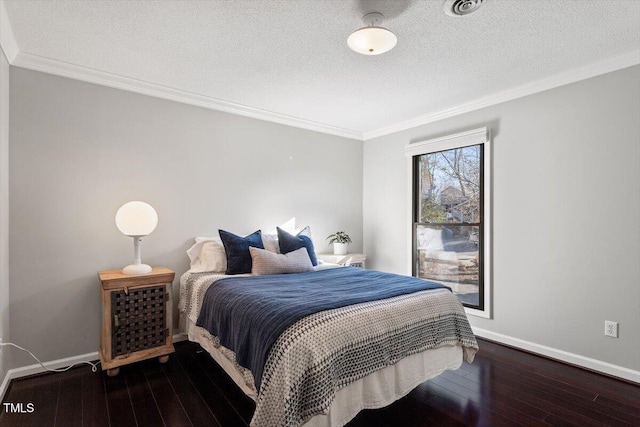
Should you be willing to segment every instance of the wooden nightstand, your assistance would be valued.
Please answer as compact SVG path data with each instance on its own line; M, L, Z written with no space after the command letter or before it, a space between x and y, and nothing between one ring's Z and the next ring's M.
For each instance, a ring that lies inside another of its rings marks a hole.
M101 282L102 322L100 358L102 368L110 376L118 375L120 366L142 360L158 357L161 364L168 360L169 354L175 351L172 343L171 322L171 287L176 273L166 268L153 268L151 273L140 275L124 275L120 270L100 271L99 276Z
M355 267L366 268L366 255L364 254L349 253L344 255L324 254L317 254L317 258L325 262L330 263L342 265L349 265Z

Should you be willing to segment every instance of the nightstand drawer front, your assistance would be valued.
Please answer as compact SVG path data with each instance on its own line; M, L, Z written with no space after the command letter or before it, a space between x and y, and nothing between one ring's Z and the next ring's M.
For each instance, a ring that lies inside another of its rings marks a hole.
M358 253L348 253L343 255L327 254L317 254L318 259L322 260L324 262L341 265L361 268L366 269L366 255Z
M166 301L168 296L165 285L152 286L111 291L111 325L112 329L111 358L147 349L165 345L168 333L167 324Z

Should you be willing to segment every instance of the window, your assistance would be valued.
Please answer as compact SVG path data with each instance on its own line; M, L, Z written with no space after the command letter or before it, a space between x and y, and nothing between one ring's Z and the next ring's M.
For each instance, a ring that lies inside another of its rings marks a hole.
M412 144L406 147L409 162L411 185L411 273L416 277L441 283L451 288L470 314L490 317L489 268L489 199L489 141L486 127L472 131Z

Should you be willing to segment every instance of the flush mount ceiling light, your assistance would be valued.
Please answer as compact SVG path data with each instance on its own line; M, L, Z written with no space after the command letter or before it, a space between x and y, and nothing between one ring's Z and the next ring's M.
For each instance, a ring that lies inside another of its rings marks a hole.
M458 17L468 15L473 13L477 11L481 6L485 0L445 0L444 5L444 10L447 15L454 17Z
M364 16L363 20L366 26L355 31L348 37L347 44L355 52L366 55L378 55L386 52L392 49L397 43L397 37L389 30L380 26L384 17L381 13L373 12Z

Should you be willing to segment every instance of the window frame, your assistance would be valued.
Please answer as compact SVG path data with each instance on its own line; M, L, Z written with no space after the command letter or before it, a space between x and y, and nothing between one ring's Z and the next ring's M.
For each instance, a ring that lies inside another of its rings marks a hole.
M408 275L414 275L415 261L415 216L417 207L415 203L416 188L418 177L414 170L418 158L422 155L482 144L481 182L483 194L481 206L481 212L483 224L482 231L482 243L478 254L482 260L481 271L482 277L481 281L482 291L481 295L482 309L478 309L465 306L465 313L484 318L491 318L492 313L491 274L491 160L491 141L489 129L485 127L449 135L443 137L419 141L411 143L405 147L405 154L407 158L408 192L407 190L408 224L407 232L408 240Z

